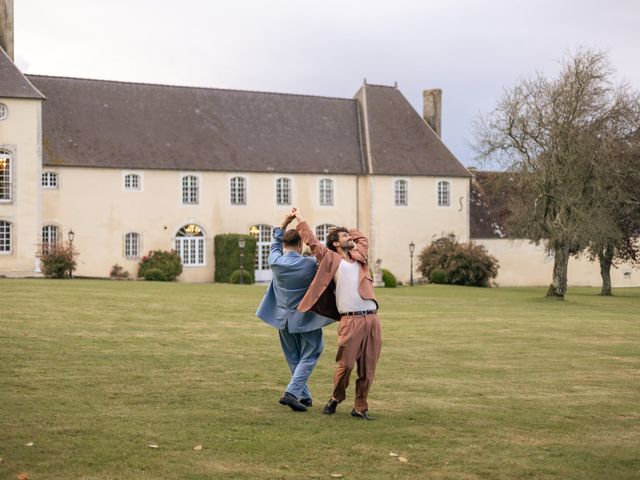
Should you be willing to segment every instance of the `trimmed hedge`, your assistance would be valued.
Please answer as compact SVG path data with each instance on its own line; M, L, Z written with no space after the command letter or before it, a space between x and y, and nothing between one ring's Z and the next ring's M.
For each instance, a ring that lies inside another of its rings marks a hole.
M385 288L396 288L397 284L397 280L394 274L390 272L390 271L386 269L382 269L382 279L385 285Z
M243 277L243 284L253 284L254 280L253 276L249 270L248 272L245 268L242 272L242 275L240 269L234 271L231 275L230 279L230 283L235 284L240 284L241 274Z
M251 275L251 283L254 282L252 273L255 265L256 249L256 241L251 235L237 234L220 234L215 236L214 240L215 258L215 270L214 281L221 283L231 283L231 277L235 270L239 270L240 264L240 249L238 245L238 241L241 237L245 238L244 258L243 261L245 271Z

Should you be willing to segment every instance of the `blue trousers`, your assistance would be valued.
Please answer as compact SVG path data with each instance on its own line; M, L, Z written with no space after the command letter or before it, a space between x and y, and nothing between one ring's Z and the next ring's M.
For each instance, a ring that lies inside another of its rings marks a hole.
M312 399L311 394L308 387L307 382L323 350L323 334L321 329L317 329L309 332L299 333L290 333L286 326L285 329L279 331L280 342L291 373L291 379L285 390L300 399L305 398Z

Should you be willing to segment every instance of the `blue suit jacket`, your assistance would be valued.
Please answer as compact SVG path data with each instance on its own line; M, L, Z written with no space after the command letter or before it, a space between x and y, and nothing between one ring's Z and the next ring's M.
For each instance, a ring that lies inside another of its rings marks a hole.
M273 274L273 278L257 311L256 315L268 324L281 330L288 326L288 332L295 333L307 332L321 328L335 321L314 312L299 312L297 307L307 290L315 275L317 268L317 263L314 257L304 257L295 252L288 252L284 255L282 240L283 232L281 228L275 227L273 233L274 239L272 243L268 262Z

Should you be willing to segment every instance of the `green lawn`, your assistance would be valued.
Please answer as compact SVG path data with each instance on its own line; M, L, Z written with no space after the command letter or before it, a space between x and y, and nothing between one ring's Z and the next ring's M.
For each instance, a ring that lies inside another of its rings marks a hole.
M320 409L330 394L336 344L336 326L325 329L325 352L310 382L315 403L308 413L296 413L276 403L289 377L275 331L253 316L265 286L200 285L70 280L0 280L0 479L15 479L19 472L28 472L32 479L291 479L326 478L339 473L346 479L640 479L640 289L617 290L614 298L599 297L597 289L570 289L566 302L545 301L543 289L481 289L433 286L379 290L384 340L376 381L370 395L370 411L378 421L366 422L350 417L352 394L333 417L323 416ZM406 464L388 454L392 452L407 458Z

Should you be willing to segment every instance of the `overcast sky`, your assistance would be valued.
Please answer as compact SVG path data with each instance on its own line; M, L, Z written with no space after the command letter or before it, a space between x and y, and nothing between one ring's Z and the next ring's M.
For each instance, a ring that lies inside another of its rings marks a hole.
M366 77L369 83L393 85L394 81L417 111L422 112L422 89L443 88L443 140L465 166L476 164L469 143L473 142L471 123L478 114L490 111L504 88L537 71L553 74L562 55L581 46L607 50L620 78L640 89L640 0L443 0L439 1L379 0L208 0L15 0L15 62L26 73L196 86L282 92L351 98Z

